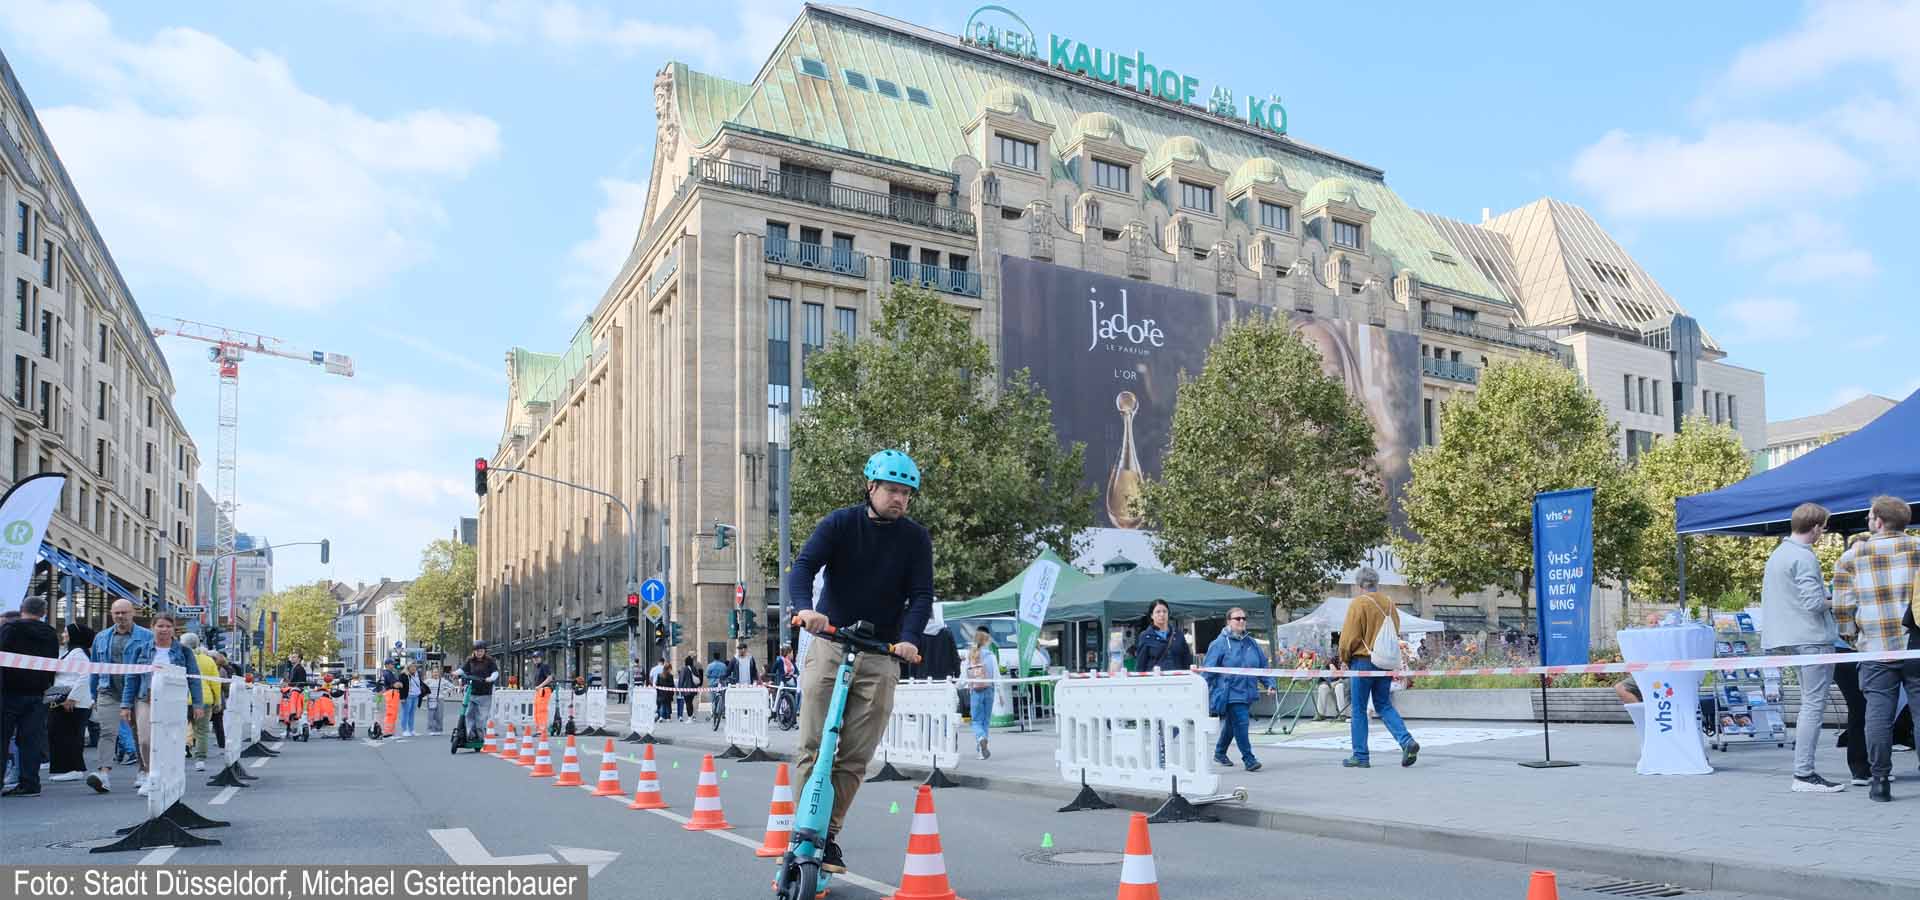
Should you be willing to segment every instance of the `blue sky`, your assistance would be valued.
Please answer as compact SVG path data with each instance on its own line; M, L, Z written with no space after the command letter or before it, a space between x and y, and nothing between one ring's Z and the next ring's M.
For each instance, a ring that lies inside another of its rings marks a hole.
M631 244L651 157L653 75L667 59L747 80L799 9L798 3L733 0L694 5L584 0L314 0L301 4L9 1L0 4L0 39L151 322L173 315L228 325L355 357L359 374L349 381L278 359L246 363L241 386L240 527L278 541L331 537L333 565L293 549L279 559L279 582L412 576L422 547L473 511L469 462L495 446L503 419L508 347L560 348L598 297ZM1920 3L1306 4L1211 3L1208 15L1181 21L1162 3L1016 3L1035 31L1141 51L1215 85L1284 97L1295 137L1376 165L1409 204L1471 221L1549 195L1585 205L1732 351L1730 361L1767 372L1769 419L1809 414L1868 391L1902 397L1920 387L1920 367L1901 349L1920 339L1910 239L1920 165ZM198 346L162 340L209 482L214 456L215 379ZM975 3L869 1L864 6L956 34Z

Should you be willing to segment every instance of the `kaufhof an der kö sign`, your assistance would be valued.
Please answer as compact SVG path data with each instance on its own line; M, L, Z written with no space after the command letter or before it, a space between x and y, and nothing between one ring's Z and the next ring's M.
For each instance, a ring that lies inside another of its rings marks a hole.
M1041 63L1091 79L1234 119L1276 134L1287 134L1287 115L1280 98L1247 96L1244 105L1238 103L1232 90L1218 85L1203 100L1199 78L1156 64L1140 51L1127 52L1093 46L1068 37L1052 34L1044 48L1024 21L1003 6L982 6L973 13L961 35L964 43L1002 54Z

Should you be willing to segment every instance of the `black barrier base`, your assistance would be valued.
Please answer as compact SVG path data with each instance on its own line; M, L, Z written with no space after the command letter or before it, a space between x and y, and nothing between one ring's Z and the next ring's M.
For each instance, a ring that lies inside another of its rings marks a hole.
M269 733L263 731L260 738L263 741L280 743L286 740L285 735L276 735Z
M220 840L199 837L176 823L164 817L156 817L131 828L115 832L123 835L120 840L108 845L90 848L90 853L104 853L142 850L166 846L189 847L220 845Z
M116 835L129 835L154 822L164 821L183 829L199 829L221 827L227 827L230 823L206 818L184 805L184 801L176 801L159 816L141 825L116 830Z
M236 770L240 767L236 763L221 769L217 775L209 780L206 784L211 787L249 787L244 782L241 775Z
M269 758L279 756L278 752L267 749L262 743L257 741L242 750L241 755L244 758L258 758L265 757Z
M1577 767L1579 764L1574 762L1562 760L1539 760L1535 761L1525 761L1518 763L1520 766L1537 769L1546 768Z
M1178 792L1176 777L1173 781L1170 796L1157 811L1148 818L1149 824L1160 824L1190 822L1219 822L1219 818L1206 813L1193 804Z
M952 781L936 765L922 785L932 788L938 789L958 787L959 783Z
M716 759L742 759L746 754L734 745L730 745L727 749L716 756Z
M1072 812L1076 811L1114 809L1116 806L1100 797L1086 782L1084 768L1081 774L1081 788L1079 794L1067 805L1059 809L1058 812Z
M770 762L775 761L774 757L770 756L761 748L756 747L750 752L739 757L739 761L744 763L751 762Z
M881 770L866 780L866 783L905 781L912 780L900 772L892 766L890 762L884 762Z
M241 781L252 781L259 780L259 776L253 775L246 772L241 764L236 763L232 768Z
M622 742L627 743L650 744L655 744L659 742L650 734L644 735L640 734L636 731L632 731Z

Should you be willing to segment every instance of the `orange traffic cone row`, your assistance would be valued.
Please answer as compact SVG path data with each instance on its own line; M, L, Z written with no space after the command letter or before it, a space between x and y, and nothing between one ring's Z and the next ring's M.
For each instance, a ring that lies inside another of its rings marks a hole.
M722 830L731 828L724 818L717 777L712 754L707 754L704 758L696 792L692 816L682 827L687 830Z
M1147 815L1135 812L1131 817L1129 830L1125 846L1117 900L1159 900L1156 868L1150 841Z
M563 787L582 786L583 782L581 778L578 753L575 736L569 735L564 749L561 767L554 785Z
M520 756L513 761L520 767L532 768L536 761L536 745L532 729L528 726L519 745Z
M790 783L788 765L783 762L778 765L770 806L763 845L755 851L756 857L778 857L786 853L789 847L796 809L794 794Z
M622 793L621 789L613 739L608 738L602 756L602 762L593 796L618 796Z
M653 744L646 744L634 797L627 808L638 810L670 808L661 793L656 768Z
M497 757L511 761L517 759L518 753L518 747L515 728L512 724L508 724L503 744L496 752Z
M1553 871L1543 870L1536 870L1531 873L1530 884L1526 900L1558 900L1556 875Z
M543 733L538 736L537 748L532 768L529 773L531 777L551 777L555 775L552 763L550 748L546 735Z
M498 751L497 742L497 737L493 720L489 719L481 752L490 754Z
M901 882L890 900L960 900L948 882L930 786L921 785L918 792Z

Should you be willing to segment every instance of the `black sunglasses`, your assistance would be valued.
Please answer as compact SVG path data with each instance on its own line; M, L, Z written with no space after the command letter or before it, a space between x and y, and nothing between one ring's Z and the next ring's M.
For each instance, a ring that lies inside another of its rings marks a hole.
M1231 621L1244 621L1248 618L1243 615L1241 616L1230 616L1229 619Z

